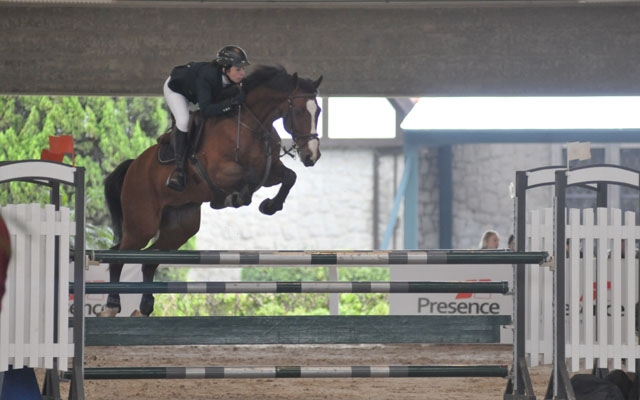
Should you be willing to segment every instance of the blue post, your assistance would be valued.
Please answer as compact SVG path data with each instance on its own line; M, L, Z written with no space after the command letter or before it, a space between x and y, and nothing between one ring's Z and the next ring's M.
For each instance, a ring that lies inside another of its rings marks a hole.
M413 250L418 249L419 220L418 207L418 190L419 186L418 171L418 146L405 145L405 158L407 156L408 178L404 201L404 249L409 250Z
M408 154L406 149L405 151L405 165L403 173L394 201L391 212L389 216L383 239L381 246L381 250L388 250L390 246L391 241L397 220L400 206L402 199L405 198L405 248L417 249L417 239L414 247L407 247L407 239L406 235L407 225L407 200L406 196L409 191L409 186L411 186L411 179L417 175L415 172L415 165L418 163L413 160L414 156L417 160L417 154ZM415 237L417 238L417 215L417 200L413 207L412 213L416 214L414 221L416 225L416 233ZM417 199L417 187L415 188L415 195Z

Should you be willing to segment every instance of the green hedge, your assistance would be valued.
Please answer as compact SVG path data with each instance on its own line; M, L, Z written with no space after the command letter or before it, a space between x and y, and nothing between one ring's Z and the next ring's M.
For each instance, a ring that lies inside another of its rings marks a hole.
M288 294L174 294L156 295L156 301L154 315L167 316L268 316L297 315L329 315L329 294ZM242 270L241 281L328 281L328 267L297 268L287 267L273 268L246 268ZM345 293L340 295L340 305L339 310L341 315L389 315L388 294L367 294ZM341 281L389 281L389 268L353 267L337 269ZM177 269L175 273L164 275L170 280L186 280L187 270Z

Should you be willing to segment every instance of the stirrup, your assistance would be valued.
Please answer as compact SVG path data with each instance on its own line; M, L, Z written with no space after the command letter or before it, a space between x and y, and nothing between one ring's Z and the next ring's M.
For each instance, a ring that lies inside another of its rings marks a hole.
M171 189L180 192L182 192L184 189L186 181L184 172L180 169L177 168L171 173L166 182L166 186Z

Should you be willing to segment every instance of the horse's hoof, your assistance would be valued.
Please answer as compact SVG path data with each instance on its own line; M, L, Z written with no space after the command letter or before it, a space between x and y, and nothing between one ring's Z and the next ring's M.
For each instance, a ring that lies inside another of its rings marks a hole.
M131 313L130 317L147 317L149 316L145 315L142 313L137 309Z
M107 307L105 306L102 311L96 314L97 317L115 317L119 311L118 308Z
M233 192L235 193L229 194L225 200L225 207L229 207L238 208L242 206L243 205L242 203L240 194L237 192Z
M217 202L211 201L210 203L210 207L213 209L217 209L215 210L226 208L226 206Z
M268 200L269 199L265 200L259 205L259 211L263 214L267 215L271 215L274 213L269 213L270 210L268 208Z
M274 215L277 211L282 210L282 207L274 207L273 205L273 201L270 199L266 199L260 204L259 209L259 211L264 214L267 215Z

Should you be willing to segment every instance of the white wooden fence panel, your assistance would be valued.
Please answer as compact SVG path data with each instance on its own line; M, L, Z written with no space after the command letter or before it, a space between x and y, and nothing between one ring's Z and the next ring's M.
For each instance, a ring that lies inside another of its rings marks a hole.
M56 254L55 247L55 236L57 233L57 227L61 225L58 220L55 211L55 205L45 205L45 219L41 221L42 227L42 232L45 232L44 239L46 243L44 246L45 253L42 265L44 269L41 276L45 279L40 283L44 286L43 295L44 304L42 306L44 316L44 334L40 339L43 348L42 367L47 368L53 368L53 361L55 344L54 341L54 325L55 301L50 301L55 299L55 286L57 282L55 280L55 258ZM46 223L49 221L56 221L56 224ZM65 240L61 238L60 241ZM66 242L68 244L68 237Z
M23 319L26 314L26 307L25 303L30 300L30 296L18 296L26 293L25 282L25 275L26 269L20 266L29 266L31 263L29 257L30 255L25 248L27 241L26 235L15 235L16 248L16 252L14 257L13 270L15 274L14 289L14 293L13 298L15 307L14 324L14 332L10 339L13 344L13 361L15 369L24 367L24 338L25 336ZM26 221L26 207L18 207L16 215L18 221Z
M624 288L622 282L621 230L622 230L621 210L617 209L612 209L611 219L609 229L609 237L613 238L611 245L611 254L609 263L611 267L610 274L612 289L610 290L611 296L611 316L609 323L611 330L613 349L613 369L620 369L622 366L621 362L622 356L621 348L622 344L622 304L621 299Z
M28 266L22 266L25 272L26 283L29 287L28 293L29 295L29 312L25 316L25 324L28 318L28 325L25 325L25 330L28 334L29 339L25 343L25 364L29 366L34 366L41 367L42 361L38 356L41 349L37 348L40 341L40 335L43 328L44 310L41 309L41 304L45 301L44 296L44 288L45 266L48 256L46 247L44 247L46 240L42 241L42 234L46 235L49 234L47 227L43 232L40 215L42 210L39 204L31 204L26 207L27 213L27 221L26 223L27 231L32 234L27 238L25 251L30 253L30 261ZM16 268L22 268L18 264Z
M638 279L636 263L635 244L635 224L636 218L634 212L626 211L624 218L625 222L622 231L622 236L625 246L625 254L622 279L623 279L624 294L623 301L625 307L623 329L623 339L622 354L632 357L630 361L636 358L634 356L635 339L635 330L636 322L635 303L637 302L636 293L638 293ZM627 308L632 304L633 308Z
M552 273L546 269L533 266L526 270L527 289L526 294L526 339L525 348L529 356L530 365L534 366L551 362L553 349L552 326L553 319L552 312ZM541 211L531 211L528 216L529 222L526 228L527 244L526 249L530 251L547 251L552 255L553 239L553 210L549 208Z
M620 210L604 209L568 210L565 235L569 242L568 253L555 256L566 257L565 306L562 310L565 314L565 354L571 370L589 369L595 366L635 370L635 359L640 356L640 346L636 344L635 333L636 320L635 305L638 300L638 261L635 257L635 245L640 236L640 227L635 226L635 213L626 212L623 219ZM533 267L527 270L527 332L526 351L532 366L551 362L552 336L552 271ZM537 211L530 212L527 227L527 250L553 252L553 228L552 209L545 209L542 214Z
M596 254L596 308L597 322L596 320L597 331L596 344L597 356L600 360L599 367L607 367L603 363L607 355L608 331L608 324L602 322L607 320L608 298L608 277L607 258L608 248L607 231L606 227L608 223L607 210L599 207L596 211L597 223L593 228L597 239ZM588 253L583 256L588 257Z
M12 256L9 266L7 281L7 290L0 315L0 371L7 371L9 364L16 368L29 367L52 368L56 359L60 370L67 370L68 357L73 357L73 347L68 342L68 312L69 246L71 233L75 231L70 220L70 212L67 207L55 212L54 205L31 204L33 205L9 205L0 209L10 233L12 249ZM58 280L55 279L56 236L60 242ZM54 317L57 303L57 322ZM57 340L55 336L56 328L58 332ZM57 290L58 298L54 298Z
M566 298L569 302L569 306L580 304L580 267L579 263L580 259L579 255L580 247L580 231L582 226L580 223L580 211L576 209L571 209L568 213L567 223L565 235L569 242L568 253L560 256L567 256L565 265L567 289L566 294ZM574 370L579 369L579 353L580 333L579 324L580 313L578 309L569 308L569 326L565 333L570 339L569 343L566 348L566 355L571 358L572 362L571 368Z
M595 212L591 209L585 209L583 212L583 218L585 226L583 244L583 259L584 263L583 292L583 326L584 338L582 344L582 348L586 365L593 365L594 357L593 345L595 338L594 332L595 332L594 299L593 293L595 289L594 284L595 272L594 257L590 256L594 254L594 230L589 228L595 225Z
M539 327L541 324L535 320L535 316L540 316L540 302L536 300L540 291L539 268L527 268L525 272L527 287L525 304L526 318L525 320L526 334L525 346L526 352L530 354L530 359L529 361L531 365L539 365L540 345L540 332ZM539 251L541 246L541 236L540 229L542 224L540 222L540 214L536 209L527 214L529 221L526 228L527 244L526 248L532 251Z
M543 363L548 364L552 362L553 356L554 343L553 330L554 318L552 313L554 300L553 287L553 272L547 268L542 268L540 272L544 278L541 296L544 301L542 311L544 324L543 349ZM550 254L554 254L554 215L552 207L545 209L544 226L544 245L543 250Z
M70 256L70 246L66 245L59 245L59 265L64 265L67 267L59 269L59 274L57 283L59 288L65 288L65 290L58 290L58 310L57 308L58 315L63 317L57 319L58 342L60 347L58 353L59 369L65 370L68 363L68 359L74 355L74 347L69 338L69 325L68 321L69 315L69 296L68 285L70 281L70 266L74 264L69 264ZM75 234L75 224L71 222L70 208L61 208L58 217L60 222L58 231L60 243L71 243L71 239Z

